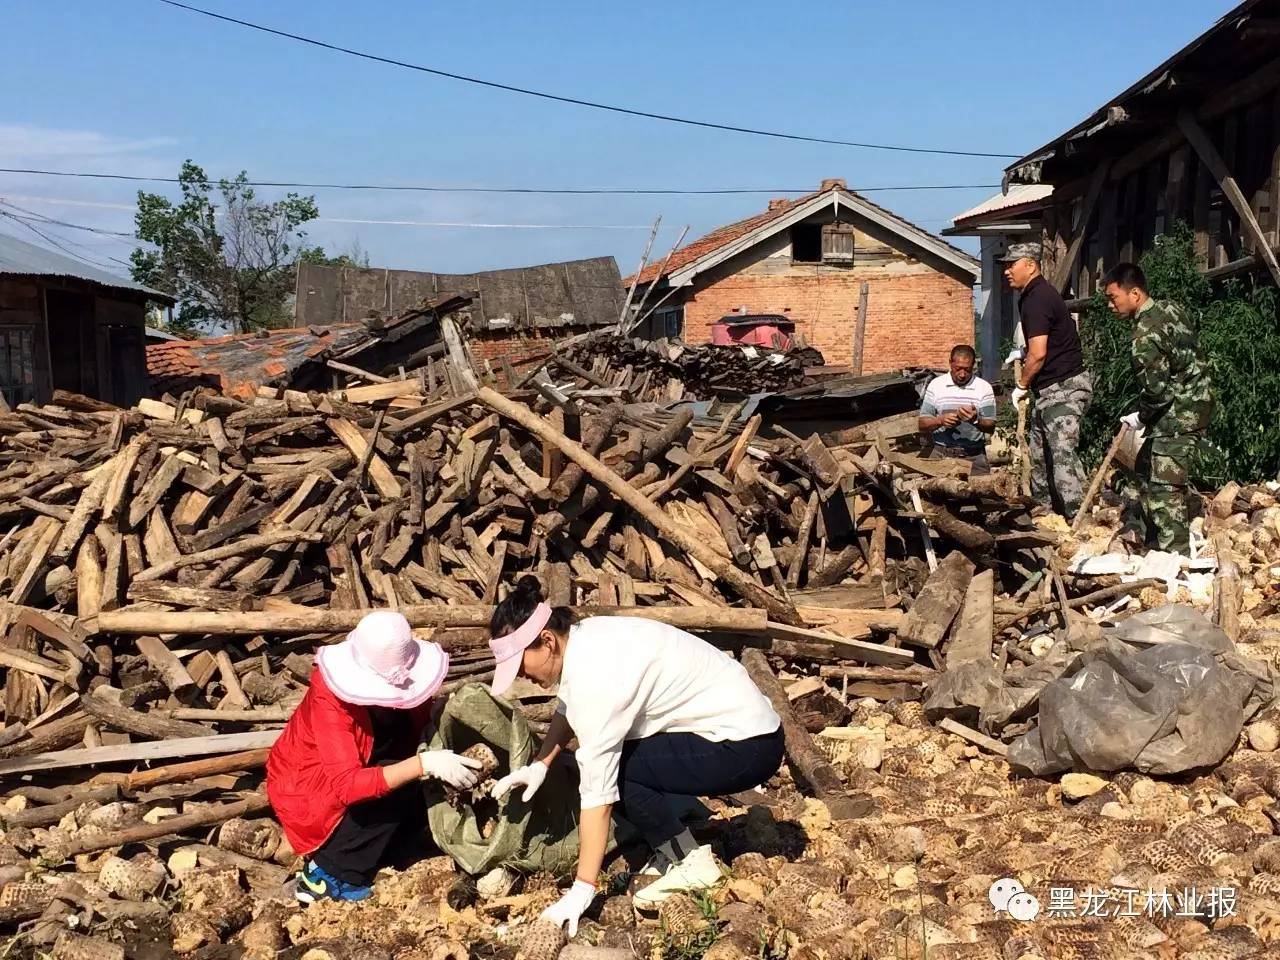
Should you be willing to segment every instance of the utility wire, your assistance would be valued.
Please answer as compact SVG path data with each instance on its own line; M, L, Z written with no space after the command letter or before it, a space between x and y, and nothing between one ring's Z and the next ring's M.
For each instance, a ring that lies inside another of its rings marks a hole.
M111 270L108 265L88 258L76 253L54 238L36 228L27 218L18 217L4 211L0 211L0 216L19 224L33 233L48 244L56 248L63 253L78 261L97 268Z
M793 141L909 153L1019 160L1019 155L948 149L938 149L840 140L757 129L656 113L554 94L459 74L345 47L224 15L174 0L158 0L166 5L210 18L350 56L499 90L542 99L632 116L691 126Z
M755 195L808 194L814 192L812 187L780 189L747 188L697 189L666 188L541 188L371 184L291 181L246 180L247 186L301 189L324 189L401 192L576 195ZM112 173L0 167L0 173L54 177L161 183L181 183L180 178ZM944 191L1000 188L1000 183L990 184L914 184L851 188L851 192L862 194L884 192Z
M130 232L109 230L102 228L68 222L48 217L35 211L29 210L0 197L0 204L25 215L27 219L34 219L38 222L99 234L106 236L133 240L135 235Z

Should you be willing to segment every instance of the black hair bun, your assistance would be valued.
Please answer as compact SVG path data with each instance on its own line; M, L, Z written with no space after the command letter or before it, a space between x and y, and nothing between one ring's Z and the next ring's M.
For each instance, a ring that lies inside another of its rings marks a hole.
M543 601L544 597L541 584L536 576L527 574L520 577L515 586L513 593L529 597L535 604Z

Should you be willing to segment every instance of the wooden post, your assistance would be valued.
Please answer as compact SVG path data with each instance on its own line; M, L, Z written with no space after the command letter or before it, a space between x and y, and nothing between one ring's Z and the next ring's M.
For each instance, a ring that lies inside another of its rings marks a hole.
M1265 233L1258 222L1248 202L1222 156L1191 112L1185 110L1180 112L1177 119L1179 127L1201 160L1212 174L1239 217L1242 226L1257 248L1257 254L1266 265L1274 282L1280 286L1280 266Z
M568 458L581 466L588 475L607 488L620 500L652 525L663 537L695 558L713 572L752 605L768 610L771 618L785 623L800 624L800 619L793 605L763 588L698 538L676 525L666 513L580 445L567 439L527 407L512 401L489 388L481 388L477 393L478 398L496 412L516 422L539 437L554 443Z
M633 278L619 316L615 331L621 333L624 329L624 325L628 320L627 315L631 306L639 279L648 262L648 258L661 223L661 216L658 216L655 220L641 257L640 263Z
M1030 401L1029 397L1024 397L1022 402L1017 405L1017 418L1016 437L1019 455L1018 464L1018 490L1024 496L1030 495L1030 451L1027 435L1027 426L1028 412ZM1014 363L1015 387L1021 383L1022 375L1022 361L1017 359Z
M457 323L451 315L440 318L440 328L448 350L449 367L457 376L467 390L474 390L478 385L477 376L465 349Z
M869 293L869 284L866 280L860 284L860 290L853 344L852 367L855 376L861 376L863 372L865 339Z

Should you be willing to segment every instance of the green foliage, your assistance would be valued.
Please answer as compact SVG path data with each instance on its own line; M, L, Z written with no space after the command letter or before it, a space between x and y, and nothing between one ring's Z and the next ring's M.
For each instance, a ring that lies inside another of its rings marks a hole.
M1280 327L1277 323L1275 291L1265 287L1250 288L1235 280L1216 290L1197 270L1193 233L1181 222L1168 234L1160 237L1141 262L1154 298L1179 302L1195 314L1199 327L1199 344L1211 376L1215 405L1210 430L1211 449L1196 471L1199 482L1216 486L1228 479L1246 481L1274 478L1280 468L1280 432L1275 429L1277 400L1280 396ZM1136 409L1138 390L1132 368L1132 323L1113 314L1100 293L1086 310L1079 324L1086 365L1095 378L1095 394L1082 428L1082 455L1089 466L1097 465L1114 435L1120 417Z
M179 174L180 201L175 202L162 195L139 192L135 226L136 238L151 247L137 247L131 257L133 279L173 294L179 300L172 329L189 333L223 326L242 332L287 324L291 319L297 260L304 252L311 258L324 258L323 250L306 247L302 225L316 218L319 212L313 198L290 193L284 199L270 203L258 199L243 170L234 180L223 179L213 185L200 167L188 160ZM220 197L215 204L215 188Z

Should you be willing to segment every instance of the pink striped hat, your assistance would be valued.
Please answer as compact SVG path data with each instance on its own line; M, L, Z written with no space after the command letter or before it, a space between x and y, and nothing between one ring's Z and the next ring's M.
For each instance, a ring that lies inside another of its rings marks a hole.
M320 649L316 655L316 661L326 684L340 700L357 705L409 709L420 705L438 691L447 673L449 657L439 645L415 639L407 619L398 611L378 610L365 615L343 642Z

